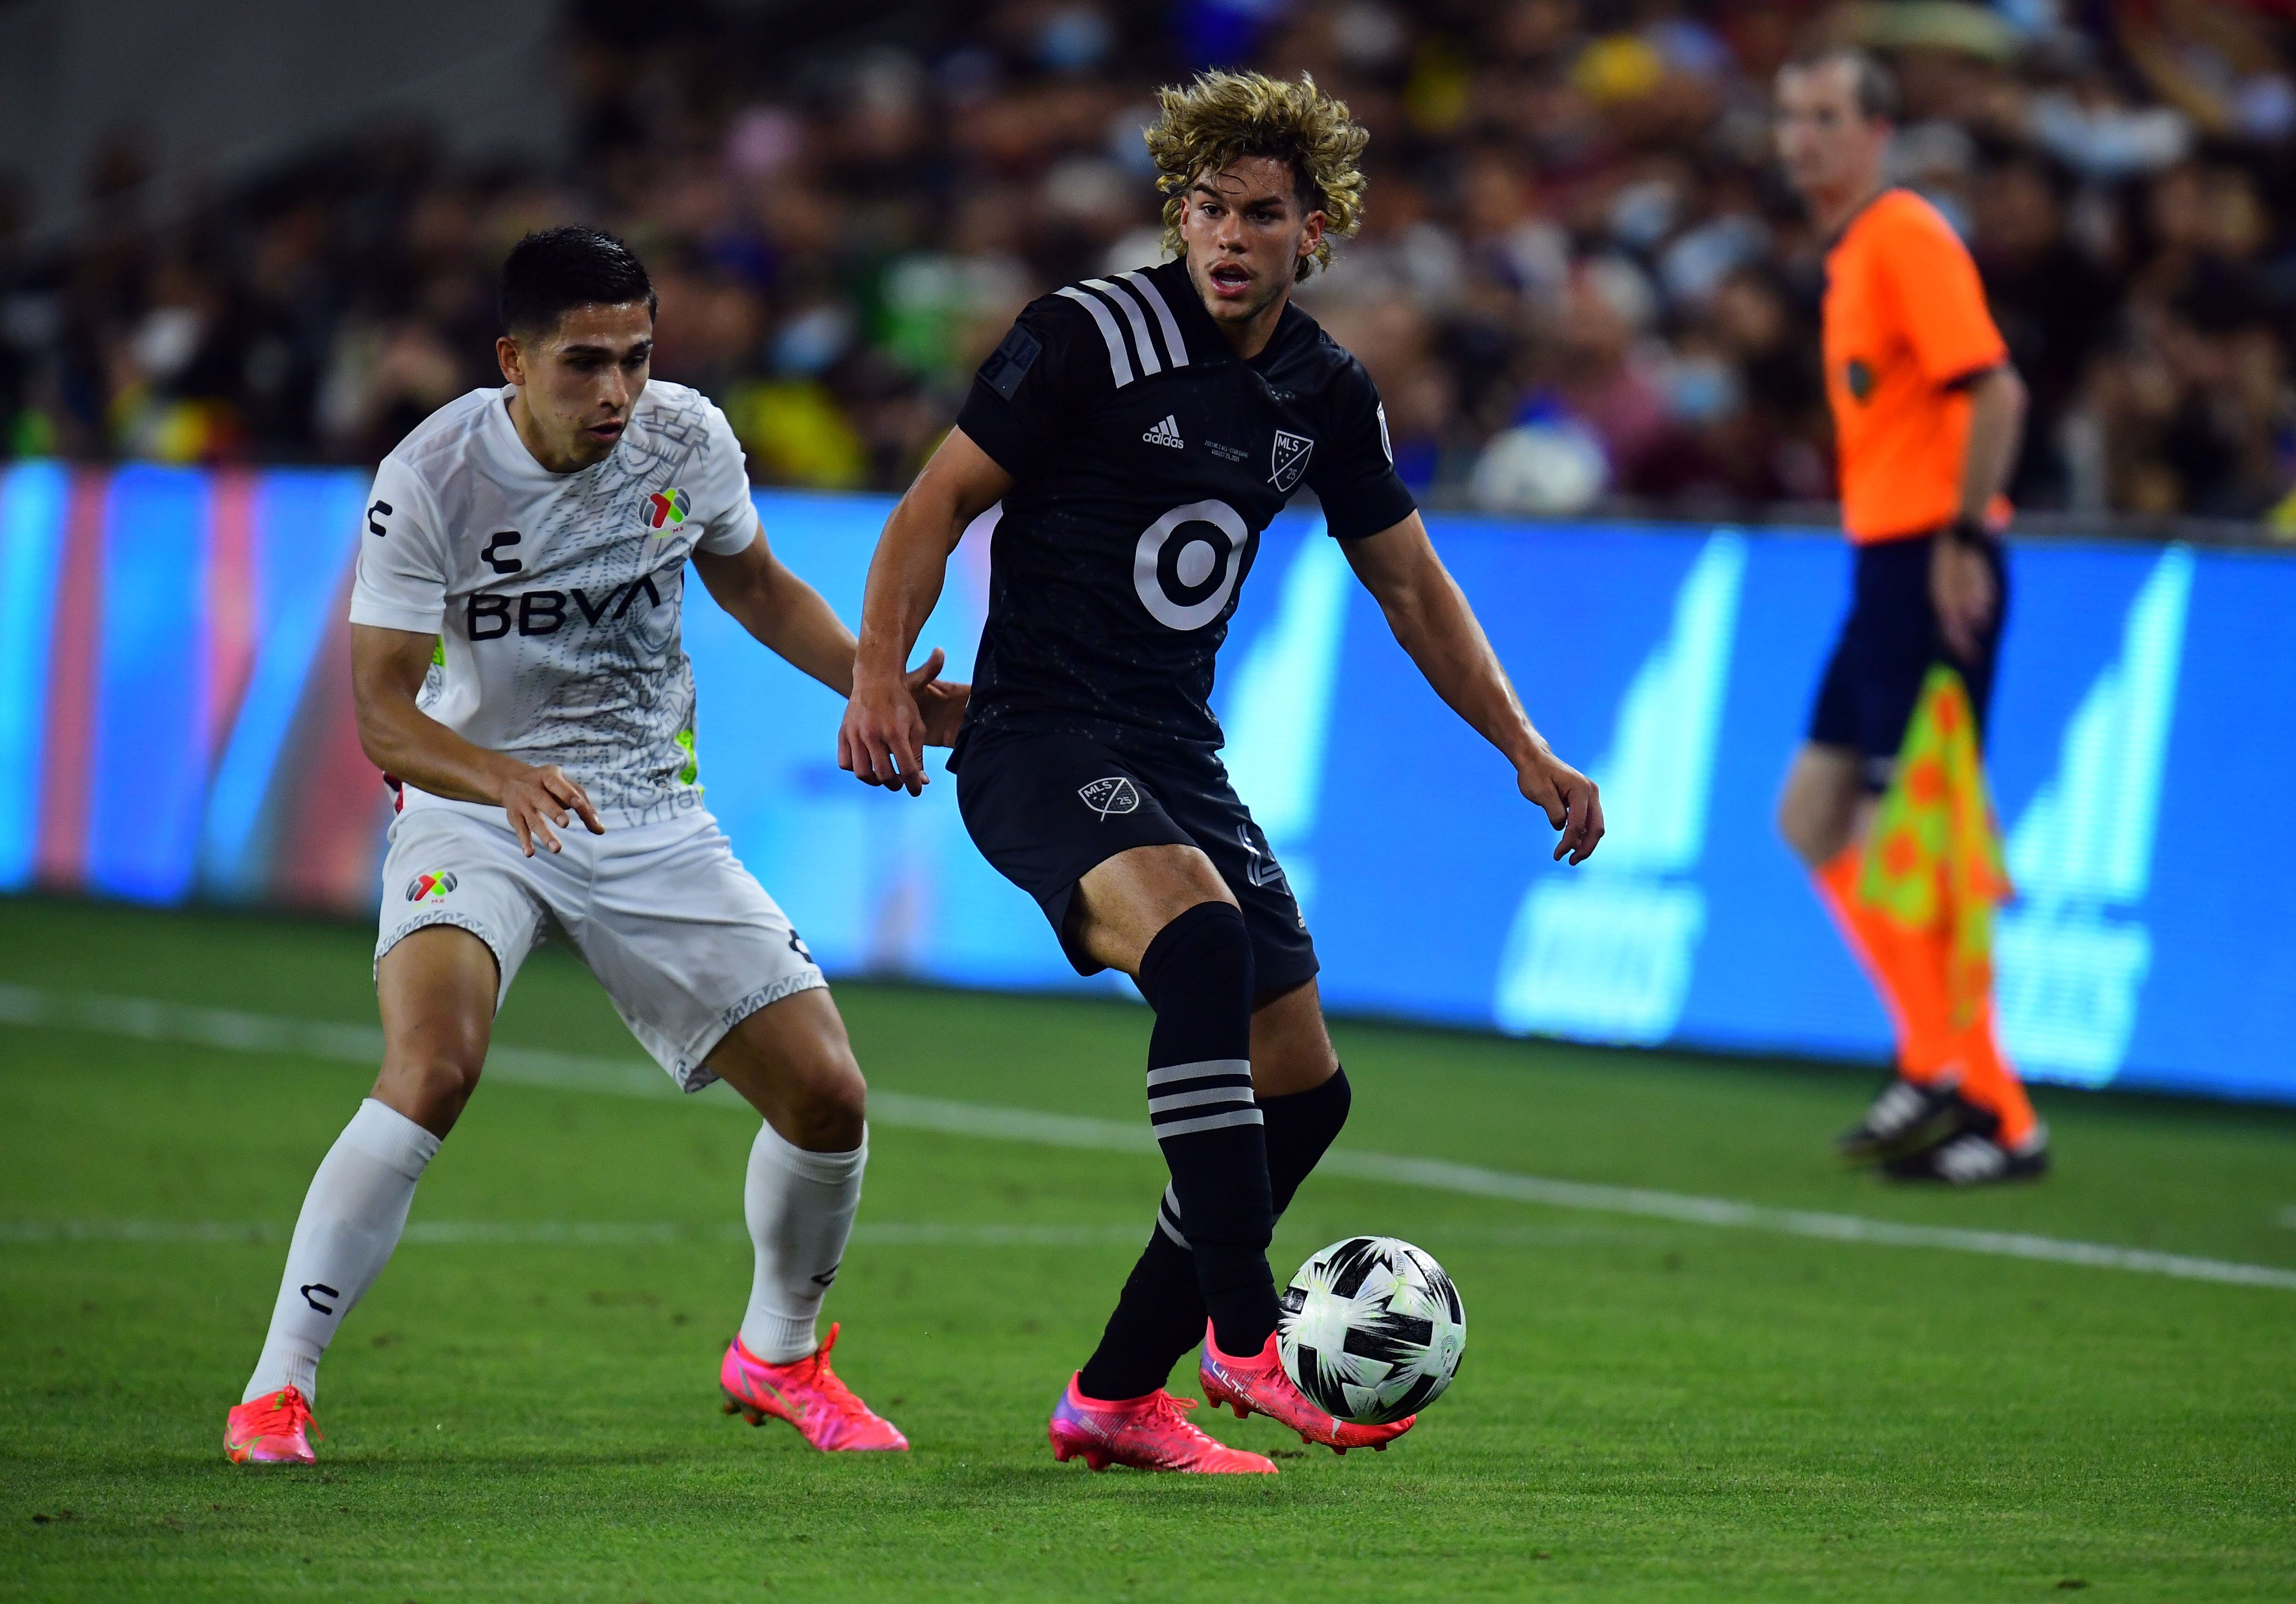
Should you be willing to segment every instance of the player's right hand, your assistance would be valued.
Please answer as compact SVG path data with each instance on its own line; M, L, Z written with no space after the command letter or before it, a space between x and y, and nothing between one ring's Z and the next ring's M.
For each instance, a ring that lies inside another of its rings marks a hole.
M501 782L499 799L527 856L533 857L537 839L550 852L558 853L562 846L551 826L568 827L570 811L592 834L603 835L605 830L585 790L554 765L534 767L518 764Z
M839 765L863 782L919 795L930 781L922 757L927 732L911 682L928 683L937 672L941 655L937 651L924 667L901 678L882 681L857 675L839 734Z
M1948 649L1964 665L1974 665L1980 657L1982 634L1991 623L1999 600L1991 569L1980 551L1952 536L1941 535L1934 538L1929 579L1931 603Z
M1567 855L1574 866L1591 856L1605 831L1596 782L1543 749L1518 766L1518 784L1523 797L1546 812L1551 826L1562 832L1552 855L1559 862Z

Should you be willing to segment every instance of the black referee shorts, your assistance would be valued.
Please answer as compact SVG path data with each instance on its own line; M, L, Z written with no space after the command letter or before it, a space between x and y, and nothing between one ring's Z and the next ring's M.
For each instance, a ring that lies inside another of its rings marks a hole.
M1811 742L1857 750L1865 788L1874 794L1887 789L1928 669L1942 662L1959 669L1970 695L1981 745L1994 680L1998 643L2008 605L2007 577L2000 543L1988 541L1984 548L1999 595L1993 620L1979 637L1976 661L1967 663L1953 656L1946 644L1929 592L1929 570L1936 536L1919 536L1860 544L1855 548L1852 605L1819 688L1807 732Z
M1075 942L1069 920L1077 884L1094 866L1119 853L1143 846L1190 845L1203 850L1241 907L1253 946L1256 986L1260 995L1291 988L1316 976L1320 966L1301 912L1264 835L1235 794L1216 752L1177 749L1148 757L1078 734L975 727L966 730L951 758L961 814L976 846L993 866L1037 900L1076 971L1088 976L1103 969Z

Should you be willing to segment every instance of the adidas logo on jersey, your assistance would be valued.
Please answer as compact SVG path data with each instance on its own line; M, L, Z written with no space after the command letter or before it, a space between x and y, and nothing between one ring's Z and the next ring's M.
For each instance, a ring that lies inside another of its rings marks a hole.
M1148 443L1177 448L1184 448L1185 443L1178 430L1176 415L1168 414L1165 419L1144 432L1141 438Z

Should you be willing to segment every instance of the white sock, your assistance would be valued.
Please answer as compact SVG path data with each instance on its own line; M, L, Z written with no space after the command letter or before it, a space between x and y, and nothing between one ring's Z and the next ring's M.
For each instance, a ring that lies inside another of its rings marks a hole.
M795 1147L763 1124L749 1160L745 1187L745 1217L756 1252L753 1289L739 1336L750 1353L769 1363L789 1363L817 1350L817 1313L841 1259L858 1204L867 1151L865 1130L861 1146L849 1152L810 1152Z
M404 1229L417 1180L440 1145L440 1138L371 1097L365 1101L319 1166L311 1183L291 1242L283 1283L262 1353L242 1400L245 1402L291 1385L315 1401L317 1363L342 1320L382 1272Z

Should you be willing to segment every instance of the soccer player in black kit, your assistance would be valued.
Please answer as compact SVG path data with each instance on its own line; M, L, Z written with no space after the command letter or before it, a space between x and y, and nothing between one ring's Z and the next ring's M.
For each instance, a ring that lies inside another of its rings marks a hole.
M1275 1221L1340 1131L1350 1096L1320 1013L1315 947L1267 841L1228 783L1210 701L1216 655L1261 533L1297 488L1312 488L1349 561L1433 688L1513 764L1520 790L1562 833L1554 855L1583 862L1603 831L1595 786L1554 755L1531 723L1394 471L1378 395L1360 364L1291 303L1291 291L1357 225L1365 133L1310 81L1216 72L1160 93L1160 119L1146 136L1166 194L1168 264L1069 286L1030 305L980 372L956 424L890 519L869 572L853 694L840 733L840 764L866 782L920 790L922 729L902 678L906 654L940 593L948 556L972 520L998 502L989 606L964 728L950 759L968 831L996 868L1036 896L1079 973L1115 967L1132 976L1154 1011L1146 1085L1150 1117L1172 1178L1148 1241L1095 1353L1056 1404L1049 1430L1057 1458L1197 1472L1275 1471L1268 1459L1226 1447L1189 1423L1164 1386L1176 1362L1201 1341L1206 1395L1338 1448L1382 1445L1410 1426L1337 1422L1293 1387L1275 1354L1277 1294L1266 1255Z

